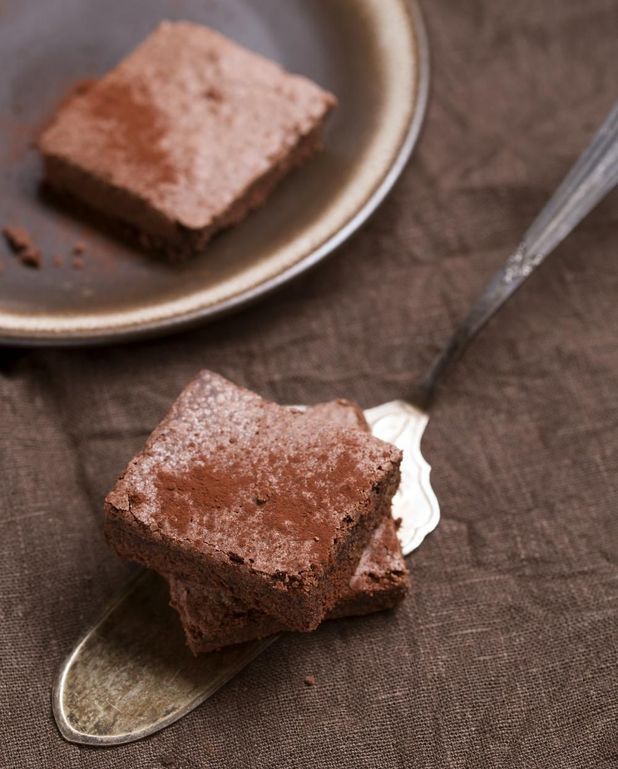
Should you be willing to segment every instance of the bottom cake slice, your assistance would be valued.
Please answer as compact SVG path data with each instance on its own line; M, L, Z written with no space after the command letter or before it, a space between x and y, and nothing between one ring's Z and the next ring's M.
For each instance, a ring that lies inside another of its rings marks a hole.
M170 604L178 611L190 649L195 653L214 651L225 646L262 638L283 631L282 625L270 616L246 606L231 595L223 593L219 588L209 588L169 576ZM346 590L328 614L327 619L366 614L391 608L399 603L409 590L409 577L398 539L394 520L388 516L376 529Z
M178 611L189 646L194 653L214 651L225 646L262 638L283 631L283 625L271 616L248 606L219 585L207 586L168 575L171 605ZM394 607L405 595L409 589L409 577L397 535L395 521L386 513L383 520L374 531L347 588L340 593L337 601L328 614L327 619L366 614ZM307 416L313 419L323 419L345 426L370 431L359 406L348 401L339 400L317 405L307 410Z

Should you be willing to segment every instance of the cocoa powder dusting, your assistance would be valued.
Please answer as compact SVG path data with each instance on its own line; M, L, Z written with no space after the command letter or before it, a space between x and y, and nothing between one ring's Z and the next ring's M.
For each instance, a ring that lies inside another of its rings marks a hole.
M270 455L271 467L277 468L277 482L268 499L261 509L264 524L297 540L310 541L311 551L314 555L326 554L331 544L331 531L322 525L316 513L323 510L340 510L359 507L363 497L359 482L359 471L357 461L347 452L339 454L333 464L324 463L319 475L308 471L302 452L295 456L286 450L271 449Z
M174 473L161 469L154 480L163 514L182 530L186 530L193 516L199 512L201 519L205 521L217 511L226 510L238 503L242 496L242 491L249 484L250 479L239 474L220 475L204 464L196 464L186 474Z
M152 184L173 183L177 181L177 173L165 149L160 144L166 133L165 119L149 98L146 90L138 90L131 84L110 80L102 81L88 92L84 101L90 114L97 119L111 124L111 129L105 132L106 151L118 154L122 160L131 166L137 166L137 170L147 176Z
M332 532L329 523L320 516L321 511L349 509L358 509L365 498L359 480L359 467L353 456L344 449L332 462L320 467L319 474L309 469L305 455L299 450L298 454L290 454L290 447L279 448L274 444L260 462L258 453L253 459L235 460L233 454L216 466L197 463L183 473L173 473L160 468L155 480L161 514L179 530L186 532L191 522L196 521L207 529L212 525L220 526L222 513L229 517L231 527L236 530L244 525L252 532L274 532L292 540L306 543L314 558L327 557L332 541Z

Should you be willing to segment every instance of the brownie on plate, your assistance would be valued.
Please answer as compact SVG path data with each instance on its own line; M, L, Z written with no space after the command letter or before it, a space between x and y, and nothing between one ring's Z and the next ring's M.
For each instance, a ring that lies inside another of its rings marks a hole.
M104 214L132 225L145 245L179 258L199 252L215 231L240 221L250 210L262 204L275 185L291 169L307 160L320 146L322 122L337 100L330 94L304 77L288 74L276 64L240 46L205 26L186 22L163 22L150 36L109 73L62 106L38 143L44 159L45 179L49 186L70 194Z
M322 621L348 583L374 530L381 521L398 486L401 451L355 428L305 418L303 413L273 404L211 372L203 371L188 385L137 456L130 463L105 501L105 529L109 543L121 557L141 562L159 572L200 584L207 584L279 620L287 630L312 630Z
M189 646L194 653L213 651L224 646L265 637L284 630L282 624L265 613L245 605L231 594L211 587L188 582L168 575L171 604L178 611ZM397 535L395 523L390 515L386 515L372 535L353 576L338 598L327 618L366 614L394 607L405 595L409 588L409 577ZM334 423L359 429L369 432L369 428L360 407L348 401L338 400L313 406L304 412L306 418L328 420Z

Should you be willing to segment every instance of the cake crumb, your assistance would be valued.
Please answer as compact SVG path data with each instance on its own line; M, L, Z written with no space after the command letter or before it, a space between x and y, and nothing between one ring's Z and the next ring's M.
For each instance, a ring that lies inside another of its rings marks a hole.
M38 269L42 267L42 255L39 249L35 248L26 249L18 253L18 257L24 265Z
M317 683L316 682L315 676L311 675L309 675L304 678L304 683L308 686L313 686Z
M52 257L52 264L53 266L58 268L63 266L64 262L64 258L59 254L57 254Z
M32 246L32 240L30 234L24 228L17 226L7 225L3 227L2 232L8 244L14 252L18 252Z
M42 255L40 250L34 242L30 234L25 228L18 226L7 225L3 227L2 232L10 248L24 265L39 269L42 265Z
M81 256L77 255L73 257L72 263L72 267L79 270L83 269L85 263L84 259Z
M74 245L72 249L72 252L77 255L82 254L86 251L86 247L84 243L81 241L77 241Z

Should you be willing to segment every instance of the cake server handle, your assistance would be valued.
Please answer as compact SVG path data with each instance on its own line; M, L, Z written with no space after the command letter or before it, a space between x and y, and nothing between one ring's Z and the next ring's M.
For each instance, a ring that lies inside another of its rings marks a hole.
M618 184L618 104L617 102L589 145L583 152L554 194L527 230L518 248L510 255L505 264L494 276L479 299L466 316L446 347L435 360L428 373L421 381L412 399L422 410L427 410L446 372L482 327L545 259L581 221Z

